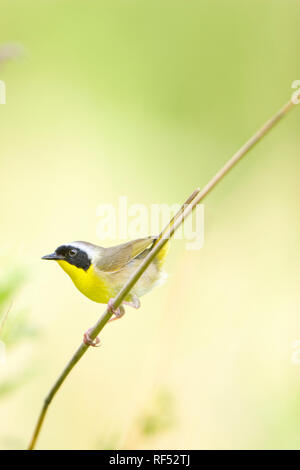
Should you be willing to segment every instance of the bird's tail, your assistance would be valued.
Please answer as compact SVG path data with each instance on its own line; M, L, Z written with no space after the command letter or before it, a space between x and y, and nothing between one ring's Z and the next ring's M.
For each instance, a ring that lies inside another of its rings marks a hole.
M162 231L155 239L151 249L153 249L157 244L167 233L169 229L173 226L175 222L178 218L183 213L185 209L194 199L198 194L200 192L200 188L197 188L192 194L184 203L180 208L167 225ZM169 239L168 241L161 249L157 255L156 258L158 261L160 267L164 262L169 250Z

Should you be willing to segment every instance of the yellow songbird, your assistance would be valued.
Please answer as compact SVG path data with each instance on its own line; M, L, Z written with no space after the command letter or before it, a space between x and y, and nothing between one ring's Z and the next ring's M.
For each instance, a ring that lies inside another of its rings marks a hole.
M113 305L114 298L134 271L138 268L155 243L158 237L146 237L111 247L106 248L82 241L77 241L59 246L54 253L45 256L41 259L55 260L70 277L78 290L91 300L100 303L107 303L114 316L111 320L119 318L126 312L123 305L114 310ZM154 287L162 282L167 276L161 269L168 250L169 243L166 243L140 278L122 303L136 308L140 307L139 297L147 293ZM92 340L89 335L91 328L84 334L84 342L89 345L96 346L100 343L99 338Z
M156 237L151 236L134 240L126 243L111 247L105 248L87 242L79 241L59 246L54 253L45 256L41 259L57 261L62 268L71 278L78 290L90 299L99 303L107 303L109 309L114 315L110 321L115 320L124 315L125 311L123 304L129 305L135 308L140 308L139 298L150 291L154 287L160 284L166 279L167 275L162 269L169 247L169 241L162 247L152 262L133 287L123 302L116 310L113 306L115 297L130 277L134 273L157 242L162 238L170 235L169 231L179 217L184 218L185 209L199 193L201 189L197 188L181 207L161 233ZM91 327L84 335L84 341L87 345L96 346L100 343L99 337L92 341L90 337Z

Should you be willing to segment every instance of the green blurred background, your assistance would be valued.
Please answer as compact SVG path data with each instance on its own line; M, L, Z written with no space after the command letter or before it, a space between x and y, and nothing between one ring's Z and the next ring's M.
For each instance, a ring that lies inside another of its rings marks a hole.
M141 0L78 1L54 0L0 0L0 44L14 42L24 47L24 57L5 63L0 70L0 79L7 83L7 104L0 106L0 161L1 211L0 252L2 285L15 270L25 270L27 279L18 293L12 294L13 304L9 316L27 310L28 323L39 331L39 335L28 335L15 347L7 350L6 364L0 364L0 383L12 383L26 374L24 382L0 395L0 448L22 448L27 445L45 394L82 339L82 333L94 323L104 308L83 297L57 265L40 261L40 257L62 243L81 238L98 244L96 208L102 203L117 203L119 195L127 195L130 203L180 203L198 186L203 186L243 142L292 95L291 83L300 78L299 33L300 2L296 0L207 1ZM89 350L68 379L51 407L37 447L42 449L249 448L300 448L300 366L292 363L293 341L300 339L299 292L299 137L300 109L295 109L220 185L205 201L205 246L199 251L186 251L184 241L174 241L166 266L170 276L166 285L143 298L140 311L129 309L124 319L104 329L101 349Z

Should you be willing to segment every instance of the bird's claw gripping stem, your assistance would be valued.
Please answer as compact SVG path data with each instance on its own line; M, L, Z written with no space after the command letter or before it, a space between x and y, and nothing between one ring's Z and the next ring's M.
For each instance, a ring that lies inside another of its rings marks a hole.
M115 316L120 317L122 314L122 306L120 306L116 308L114 307L114 303L115 299L114 298L110 298L112 299L109 299L107 306L108 311L114 314Z
M110 298L108 302L107 307L108 312L111 312L114 316L110 318L109 322L114 321L121 318L125 313L125 309L123 305L121 305L117 308L114 308L114 298ZM99 337L97 337L93 340L91 339L90 334L93 329L94 328L89 328L84 334L83 341L87 346L91 346L96 347L100 346L100 341ZM126 302L127 304L137 308L140 306L139 301L136 301L139 303Z
M113 313L114 317L109 320L109 321L113 321L120 318L125 314L125 310L122 304L118 308L114 308L114 298L110 298L107 305L107 308L109 312Z
M94 327L90 328L84 333L83 340L84 344L88 345L86 346L91 346L96 347L100 346L100 339L101 338L97 337L93 340L91 339L90 334L93 329L93 328Z

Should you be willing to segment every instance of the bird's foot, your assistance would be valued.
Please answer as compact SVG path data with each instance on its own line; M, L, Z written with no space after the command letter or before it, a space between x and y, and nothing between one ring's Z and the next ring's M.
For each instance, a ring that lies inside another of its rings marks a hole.
M125 304L132 307L136 309L138 309L141 305L140 301L137 296L133 295L132 297L132 301L128 302L129 301L123 301L123 304Z
M123 305L121 305L117 308L114 308L113 303L114 305L114 298L110 298L107 305L108 312L109 310L112 314L113 312L114 317L109 320L109 322L119 319L125 314L125 309Z
M91 340L90 334L93 329L93 328L94 327L90 328L84 333L83 340L84 344L88 345L86 346L91 346L96 347L100 346L100 339L101 338L97 337L93 340L92 338Z

